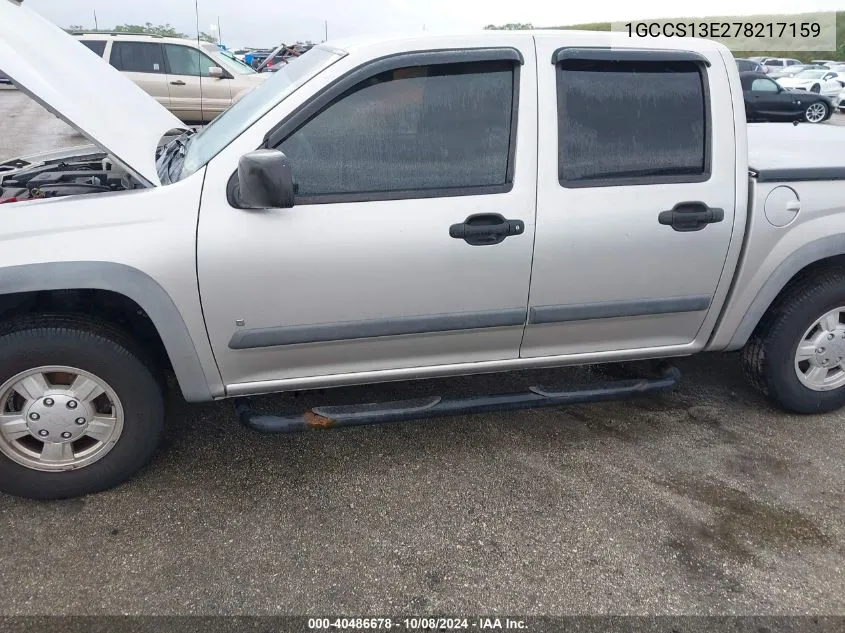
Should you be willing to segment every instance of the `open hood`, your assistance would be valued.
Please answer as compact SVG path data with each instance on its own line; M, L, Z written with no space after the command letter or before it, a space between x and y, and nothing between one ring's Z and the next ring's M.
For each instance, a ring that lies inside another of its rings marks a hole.
M69 34L34 12L9 0L0 0L0 70L9 75L19 88L111 155L126 169L148 185L161 185L155 163L156 146L167 132L174 129L185 129L185 125L142 90Z

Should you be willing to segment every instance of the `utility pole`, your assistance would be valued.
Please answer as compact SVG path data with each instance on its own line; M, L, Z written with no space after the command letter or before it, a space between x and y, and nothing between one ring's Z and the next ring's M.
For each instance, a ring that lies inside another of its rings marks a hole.
M98 31L99 31L98 22L96 11L95 9L93 12L93 13L95 25L95 30Z
M328 20L324 21L324 42L328 40Z
M220 18L218 15L217 19L217 23L218 27L217 31L218 35L218 43L222 43L222 31L220 25Z

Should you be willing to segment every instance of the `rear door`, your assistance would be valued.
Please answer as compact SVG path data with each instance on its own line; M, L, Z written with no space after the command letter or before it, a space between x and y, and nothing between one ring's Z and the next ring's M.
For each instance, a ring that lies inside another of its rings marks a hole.
M178 44L164 44L173 111L181 119L187 121L209 121L231 105L231 78L217 78L210 75L209 68L219 65L198 49Z
M171 102L161 43L153 42L113 41L110 54L110 64L119 70L167 109L171 109Z
M562 48L560 36L537 36L539 101L538 192L537 228L529 300L529 319L520 356L524 357L648 349L692 343L703 322L722 273L731 237L735 211L736 156L733 109L724 61L716 52L634 50L600 47Z

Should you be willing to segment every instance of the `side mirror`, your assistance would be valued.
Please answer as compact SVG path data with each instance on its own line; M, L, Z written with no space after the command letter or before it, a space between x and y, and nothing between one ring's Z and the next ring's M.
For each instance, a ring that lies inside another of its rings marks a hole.
M221 67L213 66L208 69L210 76L220 79L224 78L224 71Z
M246 154L240 158L237 171L230 180L227 190L228 201L234 208L249 209L290 208L294 206L294 188L291 169L287 158L283 152L271 149L261 149Z

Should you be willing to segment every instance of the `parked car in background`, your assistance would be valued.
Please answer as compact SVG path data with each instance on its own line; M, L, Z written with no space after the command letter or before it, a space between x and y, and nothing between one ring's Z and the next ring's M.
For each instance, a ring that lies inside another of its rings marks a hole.
M779 70L789 66L803 64L800 60L789 58L765 58L761 63L764 67L764 72L770 72Z
M783 77L776 80L782 87L788 90L795 90L806 91L821 94L830 97L835 97L840 93L845 85L845 73L838 73L824 68L822 69L813 69L803 70L790 77Z
M11 84L11 79L6 74L1 71L0 72L0 84L9 85Z
M804 70L818 69L823 70L829 70L826 66L811 64L801 64L797 65L793 65L784 67L780 69L770 70L765 74L773 79L778 79L784 77L791 77Z
M842 61L830 60L811 60L810 64L825 66L835 65L844 63Z
M254 66L257 72L274 72L280 69L291 60L300 56L312 48L313 45L296 44L292 45L282 44L275 49L262 61L258 65Z
M751 122L756 121L805 121L809 123L819 123L829 119L833 111L832 103L826 96L812 92L787 90L777 82L762 73L745 72L740 74L747 120Z
M169 38L139 34L107 33L76 34L79 42L107 61L185 123L208 123L267 78L238 60L214 44L189 39Z
M750 59L736 58L735 60L737 67L738 71L743 72L764 72L763 66L757 61Z

